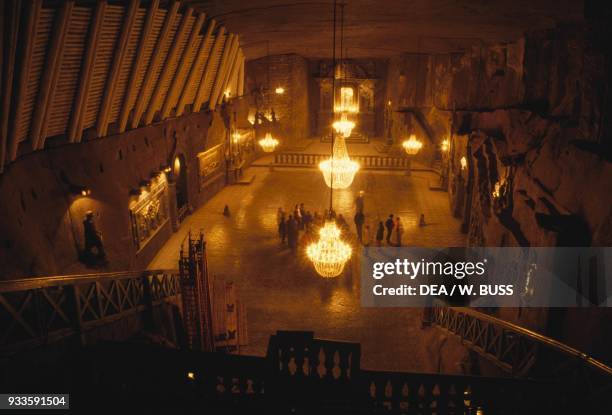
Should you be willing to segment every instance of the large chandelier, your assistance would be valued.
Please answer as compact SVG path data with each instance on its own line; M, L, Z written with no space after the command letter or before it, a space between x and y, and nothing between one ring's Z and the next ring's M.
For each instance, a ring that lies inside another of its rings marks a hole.
M271 133L267 132L265 138L258 141L259 145L260 145L264 152L268 153L273 152L279 143L279 141L271 136Z
M323 227L319 231L320 239L316 242L311 243L307 248L306 252L308 257L313 263L315 269L320 276L324 278L333 278L339 276L342 272L346 262L350 259L352 252L351 246L340 238L341 232L335 222L331 221L327 221Z
M405 140L402 144L403 147L408 155L415 155L419 152L423 145L423 143L418 140L414 134L411 134L408 140Z
M324 179L327 186L333 189L346 189L352 184L354 177L360 167L358 163L350 159L346 146L344 136L340 135L334 139L332 154L330 158L321 162L318 167L323 173Z
M352 131L355 126L355 122L348 120L347 113L342 113L341 119L339 121L335 121L332 126L337 133L345 138L350 137Z

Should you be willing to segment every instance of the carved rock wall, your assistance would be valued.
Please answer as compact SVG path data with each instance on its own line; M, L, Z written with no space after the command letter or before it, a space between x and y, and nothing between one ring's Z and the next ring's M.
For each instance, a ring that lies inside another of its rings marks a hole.
M27 276L50 275L136 269L143 269L171 233L170 224L166 223L139 252L133 241L129 210L130 190L139 188L139 184L173 160L176 155L183 155L187 174L187 195L189 205L197 207L224 185L224 177L201 191L198 184L197 153L225 141L225 127L219 113L196 113L102 139L63 146L25 155L10 165L0 178L0 192L3 196L0 206L0 267L3 279ZM109 264L102 269L89 269L79 262L79 252L83 247L83 218L87 210L94 210L96 227L102 233ZM68 183L86 187L92 191L87 198L73 193Z

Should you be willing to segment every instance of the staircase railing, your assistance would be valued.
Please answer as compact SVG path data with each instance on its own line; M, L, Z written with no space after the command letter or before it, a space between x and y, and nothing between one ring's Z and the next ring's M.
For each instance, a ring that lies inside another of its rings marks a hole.
M534 366L539 350L544 347L608 376L612 375L612 368L600 361L564 343L531 330L470 308L462 307L448 307L437 303L432 309L431 314L432 323L447 331L460 336L465 344L501 368L517 377L526 376Z
M127 317L135 313L152 313L153 308L164 302L175 302L180 294L178 270L148 270L143 271L102 273L46 277L0 281L0 348L0 352L12 352L61 340L71 336L80 336L81 342L85 342L85 332L96 327Z

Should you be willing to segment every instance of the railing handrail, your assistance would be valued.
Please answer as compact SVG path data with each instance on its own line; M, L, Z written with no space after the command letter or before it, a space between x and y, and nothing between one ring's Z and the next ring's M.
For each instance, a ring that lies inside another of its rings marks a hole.
M150 270L126 271L100 273L80 274L73 274L57 276L37 277L33 277L0 281L0 293L21 291L46 287L53 286L67 285L98 280L118 279L129 278L140 278L148 275L165 274L179 274L178 269L154 269Z
M569 356L580 359L590 366L599 370L609 375L612 375L612 367L609 366L585 353L566 344L537 332L479 311L466 307L450 307L437 305L437 307L447 308L500 326L545 345Z

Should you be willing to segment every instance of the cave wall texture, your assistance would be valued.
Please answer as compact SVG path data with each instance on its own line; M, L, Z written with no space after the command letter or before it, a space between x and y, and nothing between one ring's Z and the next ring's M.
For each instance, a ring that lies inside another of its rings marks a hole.
M290 147L302 140L311 136L311 122L309 108L309 92L308 88L309 82L308 64L306 59L296 54L289 54L285 55L276 55L249 61L246 66L246 93L250 94L251 116L259 104L260 110L270 118L270 109L273 109L278 122L273 131L283 146ZM269 88L271 93L258 97L257 90L266 90ZM276 87L282 87L285 93L279 94L275 93Z
M172 232L169 220L142 249L138 250L133 241L129 210L130 190L139 188L139 184L173 160L175 156L182 155L186 163L188 203L195 209L226 183L224 175L200 190L197 154L225 140L226 132L223 120L218 112L203 112L184 116L117 135L49 149L25 155L9 166L0 177L0 192L3 201L0 205L0 231L2 247L0 251L0 267L3 279L26 276L51 275L136 269L143 269ZM102 233L109 264L101 269L89 269L79 262L79 252L83 247L83 218L87 210L94 210L97 228ZM72 194L68 183L89 188L92 194L85 197Z

